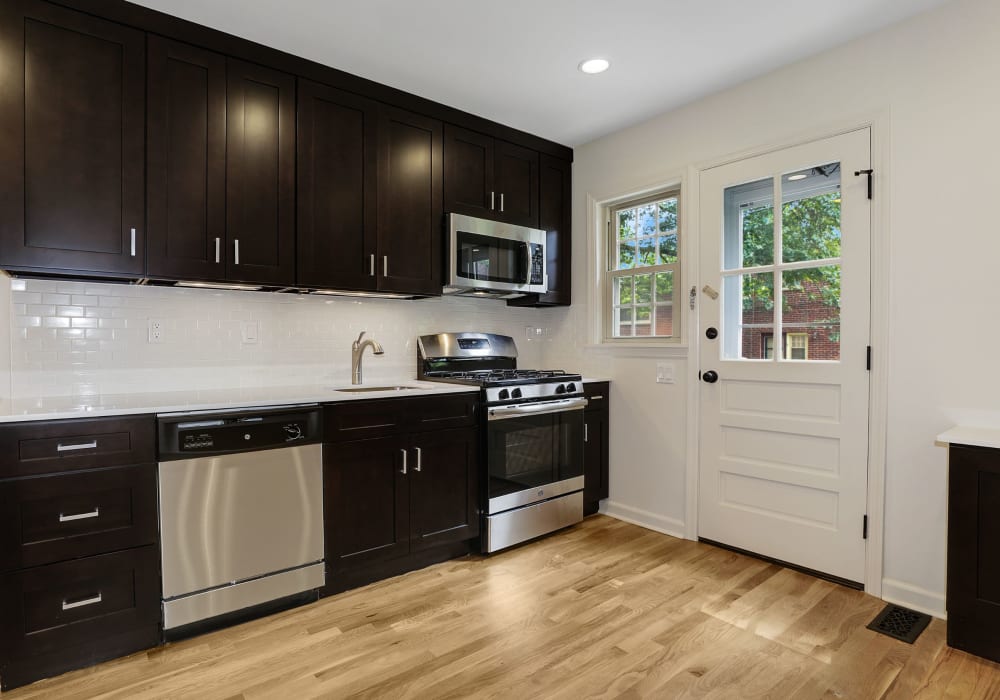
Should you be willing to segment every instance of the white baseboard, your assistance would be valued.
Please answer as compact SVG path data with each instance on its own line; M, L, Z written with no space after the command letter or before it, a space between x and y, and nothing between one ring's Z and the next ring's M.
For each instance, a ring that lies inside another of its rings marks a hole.
M600 509L601 513L620 520L681 539L685 538L685 525L683 521L665 516L653 513L612 501L602 501Z
M946 600L943 594L925 589L917 586L893 579L884 578L882 584L882 599L890 603L896 604L942 619L946 619Z

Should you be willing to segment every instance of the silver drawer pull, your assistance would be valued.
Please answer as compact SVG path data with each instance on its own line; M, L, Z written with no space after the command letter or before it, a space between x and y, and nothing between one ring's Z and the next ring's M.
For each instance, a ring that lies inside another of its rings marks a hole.
M65 600L62 601L62 609L63 611L95 604L102 602L102 594L98 593L96 596L89 598L73 602L69 602Z
M97 447L97 441L96 439L86 443L68 444L65 445L61 443L57 444L57 452L64 452L81 450L94 449Z
M590 401L591 400L601 400L605 398L603 395L595 395L588 397Z
M69 515L59 514L59 522L67 522L86 519L99 517L99 508L95 507L93 511Z

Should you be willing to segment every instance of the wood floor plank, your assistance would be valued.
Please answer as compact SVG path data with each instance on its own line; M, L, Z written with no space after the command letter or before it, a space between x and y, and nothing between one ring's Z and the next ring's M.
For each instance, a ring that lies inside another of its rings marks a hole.
M944 622L935 620L912 646L865 629L884 602L852 590L737 553L656 533L600 515L553 536L491 557L467 557L349 591L314 604L65 675L3 694L1 700L197 698L201 700L255 700L277 698L561 699L614 698L936 699L1000 699L1000 666L946 647Z

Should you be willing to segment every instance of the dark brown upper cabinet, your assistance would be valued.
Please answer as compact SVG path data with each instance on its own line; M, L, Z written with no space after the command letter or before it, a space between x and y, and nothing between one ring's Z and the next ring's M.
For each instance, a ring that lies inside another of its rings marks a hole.
M441 270L442 246L444 237L442 207L442 122L392 107L384 106L379 111L377 197L378 205L376 273L378 290L418 295L439 295L442 289Z
M290 75L230 58L227 62L227 133L226 186L227 278L233 281L273 285L295 285L295 78Z
M222 55L150 35L148 47L148 112L147 135L148 174L148 275L152 277L217 281L225 280L228 246L226 242L226 59Z
M149 235L148 275L152 278L242 282L272 286L292 286L295 282L295 77L234 59L216 53L151 35L149 39L148 197Z
M7 0L0 5L0 153L0 264L8 269L42 269L142 276L145 256L144 180L145 36L142 32L43 2L28 0Z
M378 120L376 103L359 96L301 79L298 90L297 173L297 282L299 286L347 290L373 290L377 288L377 268L376 193L377 171L376 133Z
M448 124L445 129L445 211L492 219L537 228L539 223L539 154L535 151L482 134Z
M554 306L571 304L572 232L571 227L572 163L541 153L540 164L540 186L539 227L547 232L546 249L548 284L549 293L543 294L534 294L508 301L508 305L519 306Z

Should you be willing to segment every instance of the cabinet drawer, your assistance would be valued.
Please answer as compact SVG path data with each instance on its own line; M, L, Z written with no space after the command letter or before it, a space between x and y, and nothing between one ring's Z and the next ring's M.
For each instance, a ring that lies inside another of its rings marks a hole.
M123 418L71 420L7 424L0 427L0 478L33 475L55 472L155 462L155 423L152 416Z
M476 410L480 394L476 393L355 401L326 405L324 413L324 441L331 442L374 438L411 432L472 426L476 424Z
M124 549L156 542L157 518L155 465L151 465L72 473L45 477L0 481L0 571L8 571Z
M103 639L140 628L155 629L159 620L158 556L155 545L45 566L0 576L0 653L4 659L28 658L83 644L93 647L90 653L98 653ZM155 633L149 644L156 644Z
M588 411L600 410L604 411L608 410L609 391L610 387L609 382L593 382L584 385L584 395L588 402L586 409Z

